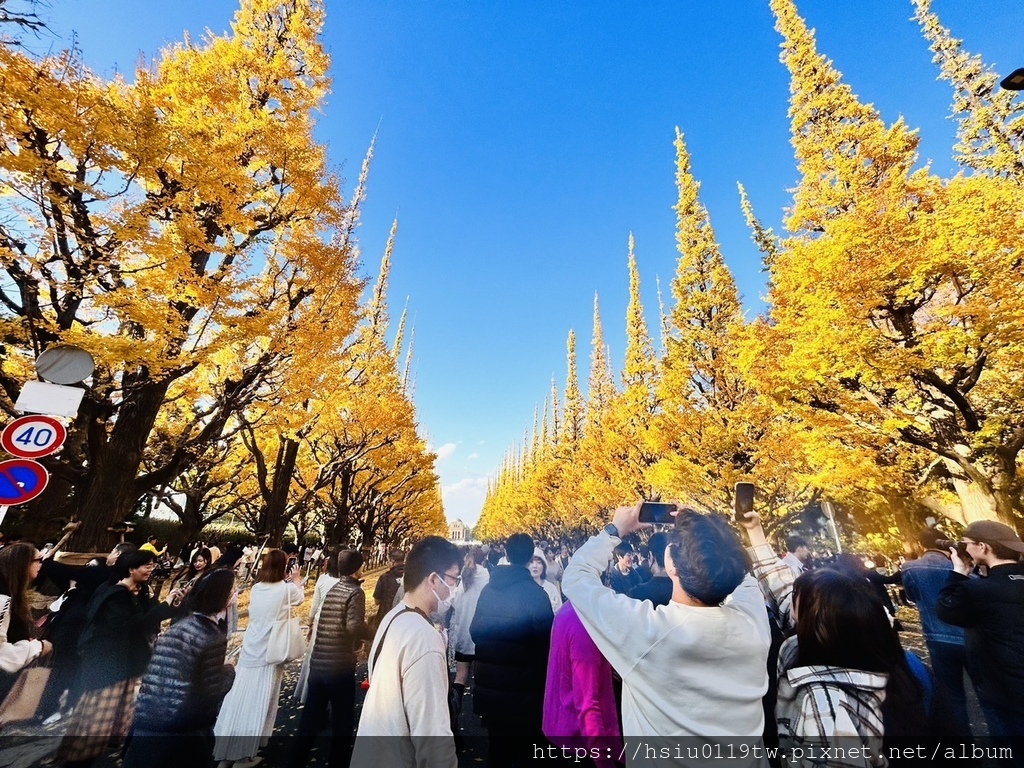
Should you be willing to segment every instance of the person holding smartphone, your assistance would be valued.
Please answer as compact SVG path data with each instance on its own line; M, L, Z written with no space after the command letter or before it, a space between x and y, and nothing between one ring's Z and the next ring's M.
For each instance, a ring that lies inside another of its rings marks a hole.
M664 566L673 586L670 604L660 607L619 594L601 584L601 573L622 538L641 528L639 505L616 509L611 524L587 542L573 556L563 578L563 589L596 645L623 680L622 719L624 736L727 737L756 741L761 737L764 720L761 699L769 684L766 663L771 638L762 594L748 568L743 546L724 518L684 509L675 514L675 526L668 534Z
M783 630L793 630L778 649L777 699L774 706L780 746L790 749L814 745L821 749L841 744L865 746L862 765L872 768L886 765L883 754L907 745L922 745L928 753L957 730L945 701L945 693L915 654L904 651L880 599L864 579L826 566L795 577L788 566L776 558L774 550L768 543L758 514L752 510L744 515L742 524L750 541L749 555L755 572L777 607L776 614Z
M222 768L234 761L234 768L252 768L263 760L256 754L269 740L275 724L283 675L283 664L270 664L267 660L267 650L274 623L288 619L292 608L301 604L304 598L299 571L295 568L289 576L286 572L287 556L281 549L269 549L264 554L262 564L250 593L249 623L244 635L234 683L221 708L214 730L215 735L214 758L223 762Z

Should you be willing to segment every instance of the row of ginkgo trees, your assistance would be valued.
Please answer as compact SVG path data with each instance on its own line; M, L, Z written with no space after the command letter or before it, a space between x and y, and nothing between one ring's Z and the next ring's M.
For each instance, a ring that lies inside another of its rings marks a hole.
M349 200L314 134L315 116L330 90L329 59L319 40L325 13L322 0L243 0L227 34L184 40L138 66L133 80L101 77L87 70L77 49L38 58L9 40L0 40L0 331L0 406L9 414L38 354L55 344L71 343L90 351L98 363L62 453L43 460L53 479L40 499L11 512L7 524L29 538L52 540L64 520L82 521L70 547L86 551L106 550L116 538L109 530L138 510L171 509L182 521L182 538L196 538L204 526L230 513L275 545L291 525L298 536L316 533L334 544L351 540L368 547L446 528L432 453L421 436L411 398L404 318L391 343L385 297L394 231L375 287L365 302L356 232L370 157Z
M860 102L816 44L792 0L771 0L785 65L791 73L790 118L800 178L782 237L761 225L741 188L741 203L769 276L767 313L747 322L691 170L683 135L677 133L677 266L670 311L662 313L660 351L656 351L643 316L636 261L630 241L626 355L618 383L614 380L596 303L587 399L580 393L574 333L568 336L568 378L561 406L554 383L540 423L509 451L487 497L477 535L491 539L524 528L542 536L593 527L615 505L660 495L708 509L728 509L736 481L756 482L761 509L773 526L786 525L817 500L832 499L853 513L861 530L888 537L934 515L961 523L989 517L1016 524L1024 512L1020 458L1024 438L1024 206L1024 105L997 87L995 75L943 28L927 0L914 0L918 21L955 96L960 172L942 179L917 161L918 135L900 120L888 126L872 106Z

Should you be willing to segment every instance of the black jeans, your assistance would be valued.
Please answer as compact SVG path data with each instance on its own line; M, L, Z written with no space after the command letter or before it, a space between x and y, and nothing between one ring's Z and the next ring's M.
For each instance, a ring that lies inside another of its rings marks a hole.
M308 678L306 700L299 724L289 765L293 768L303 768L308 762L309 753L326 718L328 705L331 713L330 729L332 733L329 763L330 768L345 768L349 762L354 724L355 690L355 668L328 675L321 675L311 672Z
M980 701L988 726L989 734L992 744L1012 751L1003 753L999 756L1012 754L1012 760L1007 760L1006 764L1019 767L1024 766L1024 714L1017 710L1011 710L1005 705L1009 702L992 702Z
M949 734L958 739L970 739L969 718L964 683L964 676L966 669L966 653L965 646L952 643L926 642L935 679L944 689L948 696L951 713L960 731L960 734Z
M180 733L163 733L140 731L134 731L131 736L123 760L124 768L178 768L186 765L192 768L209 768L213 763L212 755L215 741L212 726L208 728Z
M513 724L502 722L485 722L488 738L487 768L527 768L534 765L536 757L535 750L546 751L550 744L544 736L539 725Z

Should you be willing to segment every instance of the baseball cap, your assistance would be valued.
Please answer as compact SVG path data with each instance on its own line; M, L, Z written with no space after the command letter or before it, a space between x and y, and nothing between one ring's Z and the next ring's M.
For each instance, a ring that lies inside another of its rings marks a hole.
M1012 528L1000 522L989 520L970 523L962 535L965 537L980 542L991 544L996 543L1002 545L1020 553L1024 553L1024 542Z

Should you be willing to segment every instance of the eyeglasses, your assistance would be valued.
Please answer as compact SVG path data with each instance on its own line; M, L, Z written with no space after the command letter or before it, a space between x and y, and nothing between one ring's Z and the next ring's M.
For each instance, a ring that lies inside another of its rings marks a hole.
M444 579L446 583L450 583L451 587L458 587L462 579L461 575L454 575L445 573L443 574L437 574ZM454 579L454 582L448 582L448 579Z

